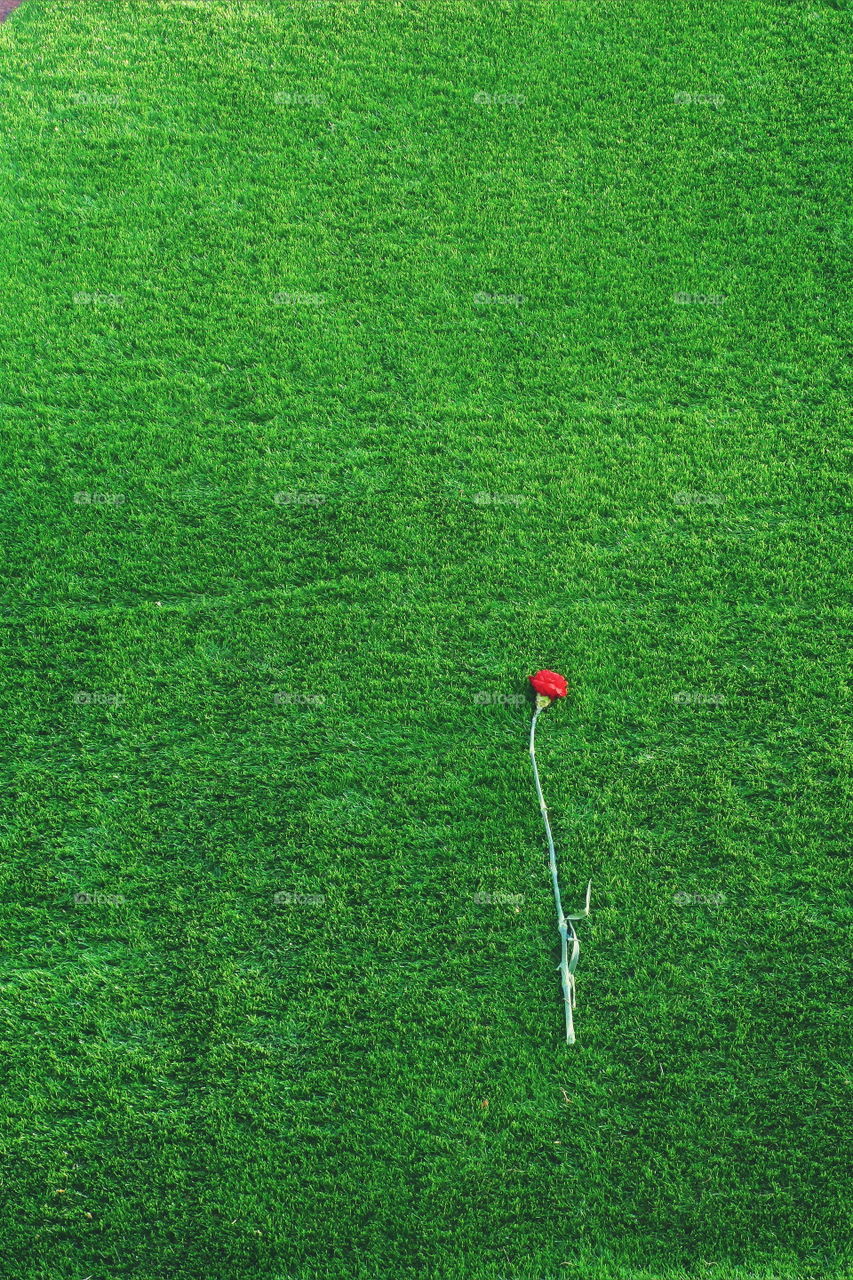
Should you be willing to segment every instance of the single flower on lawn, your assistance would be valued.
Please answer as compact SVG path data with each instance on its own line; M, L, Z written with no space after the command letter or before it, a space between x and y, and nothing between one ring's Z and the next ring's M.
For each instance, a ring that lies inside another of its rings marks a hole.
M553 699L566 697L568 690L568 684L565 678L557 672L543 669L528 678L537 695L531 727L529 748L539 804L545 827L549 851L549 864L558 920L558 928L561 940L561 960L560 967L564 1000L567 1044L575 1044L575 1037L572 1012L575 1006L575 974L579 953L579 942L574 927L574 922L586 918L590 915L591 880L587 887L585 907L580 914L568 917L564 915L561 902L553 837L539 777L535 753L535 729L540 712L550 705ZM572 941L572 956L568 958L568 940L570 936Z

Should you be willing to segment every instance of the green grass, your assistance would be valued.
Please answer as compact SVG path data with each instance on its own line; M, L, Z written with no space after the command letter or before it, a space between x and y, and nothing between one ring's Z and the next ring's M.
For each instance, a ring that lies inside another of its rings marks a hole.
M812 1280L849 1275L849 1010L850 260L851 12L845 4L631 0L331 0L327 3L28 0L0 30L3 477L0 514L6 600L2 926L3 1152L9 1162L0 1269L17 1280L557 1280ZM590 876L593 914L581 932L576 1047L566 1048L546 852L527 754L526 675L542 665L565 672L573 692L543 716L537 746L568 909L579 909Z

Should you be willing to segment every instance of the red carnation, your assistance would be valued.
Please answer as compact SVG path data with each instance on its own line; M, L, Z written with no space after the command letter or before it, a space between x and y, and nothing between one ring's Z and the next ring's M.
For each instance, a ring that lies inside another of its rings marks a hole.
M529 678L531 684L536 692L550 698L561 698L567 696L568 686L566 679L560 674L550 670L544 669L539 671Z

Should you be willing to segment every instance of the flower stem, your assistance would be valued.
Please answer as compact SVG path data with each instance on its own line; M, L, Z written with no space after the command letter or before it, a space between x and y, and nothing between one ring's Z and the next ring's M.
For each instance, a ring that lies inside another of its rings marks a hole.
M538 698L533 715L530 734L530 754L539 805L545 828L549 851L549 864L561 942L561 954L560 969L565 1010L566 1042L571 1045L575 1043L575 1036L572 1011L575 1005L575 983L574 972L579 952L579 942L572 921L589 915L590 884L587 889L586 905L583 914L573 917L566 917L561 904L556 857L552 832L539 776L535 752L535 732L539 714L551 701ZM568 957L568 941L570 937L573 943L571 962Z

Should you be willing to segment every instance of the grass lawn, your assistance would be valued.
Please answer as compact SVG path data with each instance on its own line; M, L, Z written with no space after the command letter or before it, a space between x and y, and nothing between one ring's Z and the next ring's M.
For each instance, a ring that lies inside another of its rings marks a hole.
M0 29L2 547L5 602L0 1010L6 1210L0 1222L0 1273L21 1280L817 1280L850 1276L850 645L851 5L829 0L84 0L26 0ZM527 675L541 666L567 674L571 695L541 715L537 751L569 912L592 877L592 918L580 924L576 1046L566 1047L547 852L529 766Z

